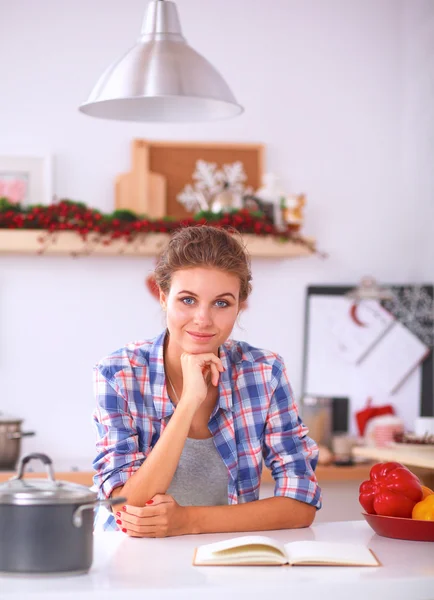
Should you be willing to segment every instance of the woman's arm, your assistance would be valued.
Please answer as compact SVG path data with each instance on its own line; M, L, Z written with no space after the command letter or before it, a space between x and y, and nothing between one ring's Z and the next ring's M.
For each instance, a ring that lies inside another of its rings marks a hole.
M128 504L136 506L144 506L155 494L164 494L170 485L178 464L196 409L194 404L180 402L159 440L139 469L134 473L122 487L115 488L112 493L112 497L121 495L126 497Z
M209 370L213 385L218 385L219 374L223 369L220 359L213 354L192 355L185 353L181 356L181 364L183 372L183 390L181 398L167 426L156 444L140 467L127 481L122 487L118 487L112 492L112 496L125 496L129 504L142 507L157 494L165 494L174 476L195 413L206 397L208 387L204 378Z
M161 537L205 533L259 531L307 527L312 524L315 514L315 507L291 498L281 497L269 498L236 505L203 507L182 507L169 495L156 495L148 506L140 507L126 505L123 510L117 512L118 525L129 535L133 537Z
M97 446L98 454L94 462L95 473L94 482L106 497L126 495L129 503L142 506L157 493L165 493L176 469L196 408L192 402L187 401L179 404L154 448L150 447L151 440L155 434L151 418L147 415L145 407L133 403L134 394L125 385L134 379L133 373L126 368L113 370L105 366L96 368L94 381L97 404L94 419L97 430ZM139 447L139 434L133 412L141 423L143 444Z
M316 509L310 505L287 497L273 497L246 503L228 506L204 507L185 507L187 512L187 533L208 533L227 532L260 531L307 527L311 525L315 517Z
M287 376L285 367L282 359L278 357L273 366L273 377L272 382L274 389L267 416L264 434L263 454L265 465L271 470L275 483L275 495L290 498L312 506L318 510L321 506L321 491L315 475L315 470L318 458L318 446L308 435L308 430L301 420Z

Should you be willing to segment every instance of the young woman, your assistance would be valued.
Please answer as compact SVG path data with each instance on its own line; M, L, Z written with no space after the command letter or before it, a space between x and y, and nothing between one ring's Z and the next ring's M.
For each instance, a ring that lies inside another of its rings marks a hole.
M160 291L160 303L167 316L167 329L156 338L131 344L108 356L95 367L95 387L97 406L94 415L98 438L94 480L102 497L127 496L127 504L106 512L105 529L119 528L128 535L138 537L158 537L199 533L257 531L310 526L320 505L320 492L314 472L319 452L299 417L282 359L279 355L229 338L237 317L251 290L250 262L244 248L237 238L224 230L206 226L183 228L174 234L156 269L155 275ZM275 483L274 497L258 500L263 459L271 470Z

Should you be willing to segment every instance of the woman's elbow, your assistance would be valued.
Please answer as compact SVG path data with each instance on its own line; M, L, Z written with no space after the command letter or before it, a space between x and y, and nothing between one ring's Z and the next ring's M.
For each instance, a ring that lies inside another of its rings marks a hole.
M285 513L286 528L303 528L311 526L315 518L317 509L313 506L304 502L293 499L289 499L292 506L289 506ZM294 506L294 502L297 504Z
M306 504L304 518L304 524L300 526L303 527L307 527L311 526L314 521L316 514L317 510L314 506Z

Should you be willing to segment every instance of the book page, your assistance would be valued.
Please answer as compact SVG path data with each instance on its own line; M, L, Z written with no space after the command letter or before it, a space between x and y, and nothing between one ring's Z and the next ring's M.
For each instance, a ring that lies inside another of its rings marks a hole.
M224 564L247 564L256 563L283 564L287 562L284 546L272 539L266 536L243 536L210 544L202 545L197 548L195 559L195 564L217 563Z
M314 564L377 566L379 563L371 552L366 546L350 543L310 541L299 541L286 544L285 547L290 564Z

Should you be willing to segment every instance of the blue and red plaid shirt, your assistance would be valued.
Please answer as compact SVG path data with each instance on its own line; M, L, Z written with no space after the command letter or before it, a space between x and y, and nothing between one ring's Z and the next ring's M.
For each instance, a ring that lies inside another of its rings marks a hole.
M318 447L307 435L308 431L300 419L282 358L277 354L252 347L245 342L229 340L220 347L220 358L225 369L220 375L218 400L208 424L217 449L228 470L228 505L258 500L263 461L271 470L275 483L274 495L293 498L321 508L321 492L314 473L318 457ZM93 463L95 471L94 482L101 497L109 497L115 487L122 486L141 465L153 449L175 409L167 393L163 354L165 331L154 339L130 344L100 361L94 368L97 406L93 416L97 432L97 455ZM107 512L107 519L103 525L103 529L117 529L113 515Z

